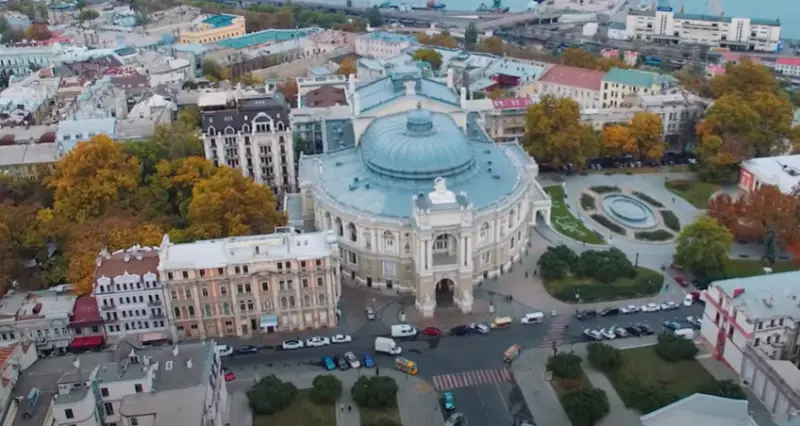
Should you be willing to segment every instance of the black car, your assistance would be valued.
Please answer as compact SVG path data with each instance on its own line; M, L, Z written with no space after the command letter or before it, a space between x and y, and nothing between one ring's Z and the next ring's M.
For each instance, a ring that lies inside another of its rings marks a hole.
M470 334L472 330L469 326L463 325L453 327L449 332L449 336L462 336Z
M634 326L639 329L642 336L643 335L650 335L654 334L654 330L650 327L648 325L642 324L638 324Z
M594 310L580 310L576 311L575 316L578 320L582 321L589 320L596 318L597 314L598 313Z
M335 360L340 370L347 370L351 367L350 366L347 361L343 356L336 356Z
M638 336L642 335L642 331L638 327L633 325L628 325L630 326L625 327L626 332L627 332L632 336L638 337Z
M615 307L610 307L603 309L599 314L602 316L612 316L620 314L620 309Z

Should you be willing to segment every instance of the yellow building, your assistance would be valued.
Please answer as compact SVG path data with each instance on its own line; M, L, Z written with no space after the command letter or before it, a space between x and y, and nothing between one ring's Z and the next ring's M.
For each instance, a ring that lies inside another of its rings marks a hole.
M202 21L186 31L181 31L179 35L179 41L183 44L195 43L204 44L214 43L221 40L242 36L246 34L245 27L245 18L242 16L222 14L205 18Z

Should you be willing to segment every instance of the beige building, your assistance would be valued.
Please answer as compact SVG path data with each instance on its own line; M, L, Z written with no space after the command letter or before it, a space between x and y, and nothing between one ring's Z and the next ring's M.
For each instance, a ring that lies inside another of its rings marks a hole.
M256 333L329 327L336 326L336 306L341 293L339 277L339 252L337 238L332 232L297 234L290 228L284 228L273 234L200 241L184 244L172 244L166 234L161 246L159 272L161 279L167 286L168 304L173 340L203 339L221 336L251 336Z
M621 108L633 106L629 98L633 96L638 96L657 95L665 92L676 85L676 80L672 76L649 72L629 69L612 68L603 78L601 91L600 108Z
M557 97L565 97L573 99L580 105L581 109L595 109L600 108L601 89L603 79L607 73L601 71L581 68L561 65L556 65L546 71L536 83L537 87L537 95L551 95Z
M508 142L516 140L521 140L525 132L525 121L528 107L535 104L535 100L528 97L515 97L511 98L503 98L491 100L493 109L483 112L484 127L487 133L494 141L501 142Z
M214 43L221 40L242 36L246 34L245 25L245 18L242 16L223 14L218 15L208 16L199 18L198 21L194 22L191 28L185 31L181 31L179 35L179 42L183 44L195 43L204 44Z

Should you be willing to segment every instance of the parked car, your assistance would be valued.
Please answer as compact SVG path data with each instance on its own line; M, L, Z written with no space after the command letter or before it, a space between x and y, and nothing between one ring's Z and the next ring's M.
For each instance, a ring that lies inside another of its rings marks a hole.
M631 314L636 313L640 311L639 307L635 305L628 305L622 308L621 309L621 313L624 314Z
M676 303L672 301L668 301L661 304L661 309L662 311L678 309L679 305Z
M589 320L596 318L597 314L598 313L594 310L578 310L575 312L575 316L578 320L582 321Z
M683 287L687 287L688 283L688 282L683 276L677 275L679 276L675 276L674 279L676 282L678 284Z
M444 408L449 411L451 411L455 409L455 405L453 395L451 392L444 392L442 400Z
M465 426L466 424L466 419L463 414L459 413L455 413L451 414L447 420L445 421L444 426Z
M340 370L346 370L350 368L350 367L346 359L342 356L337 356L335 359L338 366Z
M304 344L302 340L288 340L283 342L281 346L283 350L290 350L302 348L304 347Z
M642 335L642 331L637 327L634 325L630 325L625 327L626 332L627 332L632 336L637 337L641 335Z
M688 323L694 327L700 329L702 326L702 320L699 318L692 316L688 316L686 319L687 323Z
M608 307L600 311L599 315L602 316L612 316L617 315L620 313L620 309L615 307Z
M630 336L624 328L618 327L612 327L613 331L616 335L617 337L621 338L625 338L630 337Z
M326 356L322 358L322 363L326 370L333 370L336 368L336 364L335 364L333 359L329 356Z
M616 333L614 333L614 331L613 327L608 327L610 328L604 328L599 330L600 333L604 338L609 339L615 339L616 337Z
M664 327L670 330L677 330L682 328L681 324L675 321L668 320L663 323Z
M234 351L232 350L234 349L227 345L216 345L216 350L220 357L226 357L232 355Z
M306 343L305 341L307 347L320 347L330 345L331 342L329 338L325 337L318 336L314 336L306 340Z
M683 301L683 305L687 307L689 307L693 305L694 299L691 294L687 294L684 298Z
M337 343L335 344L342 343L348 343L352 341L352 337L348 335L336 334L338 335L335 335L330 339L332 343Z
M588 340L599 341L604 339L603 335L598 331L597 330L589 329L584 329L583 334Z
M650 335L654 334L654 330L649 326L645 324L636 324L635 327L640 330L642 336L643 335Z
M423 336L432 337L439 337L443 336L443 332L438 328L434 327L425 327L422 332Z
M468 326L464 325L454 326L449 332L449 336L462 336L470 334L473 330Z
M368 320L373 320L376 318L375 313L372 307L367 307L366 310L366 316Z
M644 305L640 308L641 312L655 312L660 311L661 307L661 306L655 303L649 303Z
M235 353L240 354L253 354L258 353L259 349L258 347L251 345L242 345L244 346L240 346L235 349Z
M489 334L491 330L491 329L488 325L481 323L471 323L469 327L473 330L481 334Z
M375 367L375 364L373 359L371 355L369 354L364 354L363 357L363 364L365 368L371 368Z
M223 368L224 378L225 381L228 382L235 380L236 376L235 373L226 368Z
M348 352L344 354L344 357L351 368L356 369L361 367L361 364L357 357L355 356L353 352Z

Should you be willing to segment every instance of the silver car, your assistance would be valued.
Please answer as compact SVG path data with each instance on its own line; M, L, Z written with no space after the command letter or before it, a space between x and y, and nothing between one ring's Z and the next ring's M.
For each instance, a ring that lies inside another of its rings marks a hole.
M375 313L372 307L367 307L366 310L366 316L368 320L374 320L376 317Z

